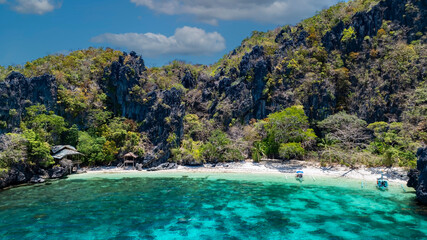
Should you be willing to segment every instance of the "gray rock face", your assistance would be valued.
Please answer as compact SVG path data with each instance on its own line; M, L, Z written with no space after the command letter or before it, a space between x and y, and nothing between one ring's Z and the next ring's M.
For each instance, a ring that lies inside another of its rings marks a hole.
M345 25L342 22L335 27L323 37L322 42L326 49L329 51L336 49L340 49L346 53L361 51L365 36L372 37L376 35L379 29L381 29L383 21L388 20L400 25L409 29L407 33L408 39L407 37L408 43L416 39L415 33L424 31L427 25L426 2L424 1L398 0L386 0L373 7L370 11L357 13L353 18L349 25ZM353 27L356 33L356 37L357 38L347 43L341 41L344 29L348 28ZM422 17L417 17L418 13L407 11L406 5L410 2L421 11L420 16Z
M191 72L187 71L181 81L183 86L188 89L191 89L195 87L197 83L195 78L193 76Z
M50 179L55 179L64 177L69 174L69 169L61 167L56 166L51 169L47 170L42 169L37 166L30 166L24 163L18 163L11 167L11 169L6 173L0 174L0 189L10 186L26 183L43 183L47 179L52 178Z
M67 175L68 173L67 168L56 166L54 167L48 171L49 173L50 178L54 179L61 178Z
M176 135L176 144L179 144L183 134L183 118L185 115L185 107L182 102L183 94L182 92L174 88L170 90L154 90L146 94L145 101L136 96L131 94L132 88L139 84L139 80L146 69L143 60L135 54L131 54L131 58L125 65L122 61L114 62L111 66L111 68L106 70L106 82L103 88L109 98L110 106L115 114L143 123L139 130L146 132L152 144L155 146L150 153L152 157L145 157L144 162L149 166L155 166L167 160L170 155L170 143L166 142L171 133ZM190 86L193 80L185 80ZM193 78L187 75L183 78Z
M424 204L427 204L427 148L420 148L417 153L418 158L417 165L417 169L420 173L418 179L418 184L416 188L416 193L418 201L419 201Z
M16 185L26 183L33 177L34 173L34 171L28 166L26 164L18 163L13 166L7 173L4 173L0 174L0 189L3 188L13 185Z
M138 171L142 171L143 169L143 164L141 163L137 163L135 166Z
M33 176L30 180L30 183L41 183L45 182L45 179L38 175Z
M407 186L416 189L418 185L418 179L420 172L416 169L410 169L410 170L407 175L409 179L408 178Z
M191 109L195 110L202 114L208 115L222 123L227 127L233 118L241 119L245 122L249 122L253 118L259 119L264 118L270 113L278 109L277 102L281 101L281 96L277 96L274 100L267 103L267 98L263 91L266 85L266 75L272 71L272 66L271 59L265 53L263 46L255 46L250 52L244 55L239 65L238 69L234 68L230 69L226 75L222 69L219 69L217 74L213 77L202 76L198 81L199 83L198 88L202 94L193 101L187 102Z
M48 110L55 110L57 105L57 87L55 78L52 76L47 74L39 77L30 78L26 78L21 73L13 72L2 82L0 82L0 120L7 122L8 124L7 129L0 129L0 134L9 131L13 128L19 126L20 120L26 107L37 104L44 104Z
M409 171L408 175L409 179L407 185L409 187L413 187L416 191L417 200L421 203L427 205L427 148L420 148L417 152L418 159L417 162L417 169L413 169Z
M150 168L146 171L156 171L172 169L175 169L179 166L175 163L171 163L167 162L167 163L160 164L159 166Z

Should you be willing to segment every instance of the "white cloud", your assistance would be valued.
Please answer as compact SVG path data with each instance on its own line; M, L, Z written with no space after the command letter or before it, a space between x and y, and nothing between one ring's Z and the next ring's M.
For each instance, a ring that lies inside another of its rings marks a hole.
M218 20L251 20L261 22L274 23L284 25L284 24L295 23L300 20L311 16L317 11L334 4L339 0L218 0L214 1L210 0L129 0L139 6L144 6L159 13L171 15L187 14L195 16L198 20L212 24L217 24Z
M6 3L10 4L12 9L17 12L27 14L37 14L41 15L52 11L57 8L61 7L61 3L56 0L13 0L8 2L5 0L0 0L0 4L4 4Z
M225 48L225 40L219 33L215 32L207 33L205 30L197 28L184 26L186 27L176 29L174 35L169 37L161 34L147 33L132 33L116 34L108 33L92 38L92 41L98 43L107 43L119 47L123 47L129 50L133 50L142 54L148 57L154 57L172 55L193 55L197 56L202 55L207 55L224 50Z

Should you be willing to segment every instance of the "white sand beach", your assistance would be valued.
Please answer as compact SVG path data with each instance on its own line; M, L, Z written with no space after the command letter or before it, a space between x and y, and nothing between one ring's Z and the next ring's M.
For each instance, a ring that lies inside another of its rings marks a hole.
M241 162L210 164L205 164L202 166L179 166L174 169L161 170L161 172L166 173L168 172L173 173L231 173L258 174L280 174L288 176L293 176L296 171L300 170L304 171L304 175L308 177L330 177L339 178L358 179L368 181L374 181L381 176L381 173L391 181L403 184L407 182L407 170L402 168L371 168L363 167L356 169L352 169L343 166L321 167L319 163L300 161L288 161L283 163L278 161L264 161L257 163L250 161L243 161ZM148 172L147 170L139 171L129 168L107 167L100 167L98 168L92 168L84 169L87 174L112 173L144 173Z

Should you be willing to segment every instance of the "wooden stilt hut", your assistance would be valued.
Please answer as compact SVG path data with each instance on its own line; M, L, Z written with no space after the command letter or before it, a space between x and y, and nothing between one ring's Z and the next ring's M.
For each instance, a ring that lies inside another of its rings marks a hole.
M124 160L123 165L125 168L127 165L128 164L132 164L132 166L135 170L135 160L137 157L134 153L130 152L126 154L123 157Z
M70 145L56 145L58 146L54 146L51 148L52 156L55 160L60 162L60 164L64 166L69 168L71 174L74 170L77 171L81 162L80 160L80 156L84 156L82 153L78 152L76 148ZM67 158L71 158L72 159L67 159Z

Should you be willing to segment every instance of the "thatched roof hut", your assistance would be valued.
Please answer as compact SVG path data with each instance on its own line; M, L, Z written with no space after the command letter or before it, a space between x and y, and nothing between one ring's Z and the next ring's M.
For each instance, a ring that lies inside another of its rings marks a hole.
M130 152L126 154L122 157L126 159L131 158L136 159L138 156L131 152Z
M128 153L123 156L124 161L123 164L126 168L126 166L128 163L132 164L133 168L135 168L135 160L138 156L131 152Z
M53 146L51 149L52 153L52 157L55 159L60 160L68 156L79 155L83 155L82 153L78 152L76 148L70 145L56 145L58 146Z

